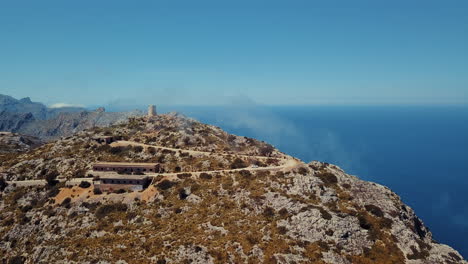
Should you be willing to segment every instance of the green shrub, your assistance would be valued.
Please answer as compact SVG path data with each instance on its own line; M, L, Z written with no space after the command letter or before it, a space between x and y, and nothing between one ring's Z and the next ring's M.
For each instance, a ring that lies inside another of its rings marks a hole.
M461 261L462 260L459 256L452 252L449 252L448 255L454 259L456 261Z
M287 233L287 228L284 226L280 226L276 229L278 229L278 233L283 235Z
M383 211L378 207L374 205L368 204L369 205L365 205L365 209L372 214L378 217L383 217L384 215Z
M108 152L112 154L117 155L123 152L124 151L124 147L118 146L116 147L110 147L108 150Z
M263 156L270 156L275 149L274 148L274 147L268 144L266 144L260 148L260 155Z
M235 139L236 141L236 136L232 135L228 135L227 140L229 143L234 143Z
M245 162L241 159L240 158L236 158L232 163L230 167L232 168L230 169L235 169L246 168L247 166Z
M71 202L71 198L69 197L68 197L62 201L61 206L65 207L69 207L69 206Z
M320 212L323 219L327 220L331 220L332 219L332 215L329 212L322 208L320 208Z
M298 173L302 175L306 175L308 172L307 168L303 167L301 167L298 169Z
M60 191L60 189L56 186L52 186L54 187L50 188L47 194L47 198L48 196L49 198L57 196Z
M275 174L275 177L279 178L283 178L285 174L283 174L285 173L281 171L277 171Z
M415 216L413 219L414 224L413 231L420 236L421 239L424 239L426 237L427 233L423 228L424 226L422 222L419 218Z
M316 176L321 179L323 183L327 186L333 185L337 184L338 180L336 176L333 174L329 172L319 172Z
M181 188L180 190L179 188L179 197L181 200L185 200L189 195L186 193L185 189Z
M168 180L164 180L162 181L157 184L156 183L156 187L160 189L161 190L166 190L172 188L175 184L176 186L176 183Z
M148 147L147 149L148 153L154 155L156 153L156 149L153 147Z
M22 212L17 215L18 221L21 225L25 225L29 223L31 219L27 217L25 213Z
M90 187L91 185L89 182L85 181L81 181L81 184L80 182L79 187L85 189Z
M285 208L283 208L278 211L278 212L281 217L285 218L289 216L289 211Z
M99 219L101 219L112 213L117 212L125 212L127 209L127 205L126 205L122 203L114 203L112 204L108 204L102 205L98 207L95 213L95 216Z
M257 170L256 173L256 177L258 178L262 178L266 177L270 175L270 171L266 170Z
M4 178L2 177L0 177L0 191L3 191L8 185L8 184Z
M427 258L430 254L428 250L426 249L422 249L419 251L417 250L415 246L412 246L410 247L413 253L412 254L408 254L407 257L410 260L416 260L420 259L423 260L427 259Z
M190 173L179 173L181 174L177 174L177 177L180 179L189 178L193 175Z
M318 171L320 168L319 167L312 164L309 164L309 168L310 168L315 171Z
M275 215L275 211L274 209L270 207L266 207L263 212L263 215L267 218L273 218Z
M252 174L250 171L246 170L242 170L240 171L239 172L239 173L242 177L247 178L251 178Z
M84 178L86 175L86 170L84 169L78 169L80 170L76 170L75 173L75 178Z
M8 264L23 264L25 262L25 258L22 256L15 256L13 257L8 260Z
M47 171L45 178L46 181L49 186L54 186L59 182L56 179L59 174L57 170L52 170L48 172Z
M22 207L21 206L20 210L25 213L29 211L33 208L31 205L27 205Z
M134 152L139 153L143 151L143 147L141 146L134 146L133 149Z
M200 173L200 178L203 179L208 180L212 179L212 176L210 174L203 172L204 173Z
M357 217L359 218L358 219L360 227L364 229L369 230L373 227L371 222L369 222L367 218L365 216L361 215Z

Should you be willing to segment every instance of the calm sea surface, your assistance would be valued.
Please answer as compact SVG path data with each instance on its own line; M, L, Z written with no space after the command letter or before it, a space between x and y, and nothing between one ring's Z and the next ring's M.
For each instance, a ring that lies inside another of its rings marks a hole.
M274 107L244 106L246 107L180 107L174 108L186 115L207 123L218 126L233 134L252 137L269 142L282 151L308 162L312 160L326 161L338 165L349 173L356 175L365 180L373 181L387 186L401 196L404 202L411 206L431 230L436 240L450 245L461 252L464 257L468 255L468 107L338 107L334 106ZM163 112L172 110L163 108Z

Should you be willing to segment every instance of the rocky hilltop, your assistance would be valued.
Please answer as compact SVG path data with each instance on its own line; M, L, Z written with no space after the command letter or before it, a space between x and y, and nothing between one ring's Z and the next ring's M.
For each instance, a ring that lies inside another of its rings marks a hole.
M6 131L18 133L36 137L46 140L56 139L63 136L69 136L83 130L97 126L105 127L114 124L125 121L130 117L143 115L142 111L118 112L106 112L103 107L93 111L88 111L80 107L69 107L49 108L40 103L32 102L29 97L18 100L12 97L4 95L0 95L0 131Z
M39 139L34 137L17 134L9 132L0 132L0 154L15 153L25 152L37 147L44 143Z
M104 128L86 129L72 136L51 142L0 161L3 178L0 182L0 259L5 263L266 263L467 263L457 251L446 245L437 243L421 219L393 192L384 186L349 175L335 165L315 161L306 163L282 153L269 144L253 139L229 134L216 127L204 124L177 114L170 114L147 118L132 118L127 122ZM124 191L102 192L93 187L91 164L97 161L153 162L161 165L162 171L153 177L151 183L145 190L137 192ZM120 138L109 144L99 143L96 138L102 136ZM32 185L41 179L47 180L41 185Z

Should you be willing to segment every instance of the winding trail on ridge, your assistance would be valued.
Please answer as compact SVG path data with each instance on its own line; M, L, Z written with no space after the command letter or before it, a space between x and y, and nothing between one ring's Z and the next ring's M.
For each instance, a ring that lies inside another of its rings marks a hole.
M187 153L194 155L194 154L203 155L208 155L231 156L238 156L251 158L264 159L282 159L280 160L294 159L294 158L283 153L284 157L277 157L259 156L243 154L231 153L213 152L193 150L177 148L173 148L156 145L152 145L146 144L130 141L124 141L120 140L122 141L116 141L110 144L110 146L114 147L121 146L130 146L128 145L136 146L140 146L146 148L152 147L156 149L162 149L169 150L177 152L179 151Z
M281 165L276 166L256 167L250 167L235 169L216 170L204 171L187 171L175 173L171 172L165 173L145 174L148 176L154 178L159 175L165 176L166 179L176 178L178 174L185 173L189 173L198 176L202 173L232 172L245 170L250 171L291 169L303 163L299 160L286 154L282 157L273 157L249 155L244 154L226 153L220 153L185 149L165 147L164 146L152 145L129 141L117 141L110 144L111 147L126 146L140 146L146 149L150 147L157 149L163 149L177 152L179 151L188 153L194 155L210 155L235 156L260 159L275 159L281 161ZM7 184L15 184L18 186L38 186L47 184L46 180L26 180L22 181L8 181ZM79 185L83 181L92 182L93 178L74 178L67 180L63 179L59 179L59 181L66 182L67 185ZM104 175L108 175L110 172L99 172L93 171L92 174L96 176Z
M250 167L235 169L216 170L204 171L187 171L175 173L168 173L146 174L153 178L158 175L166 176L166 179L177 177L178 174L185 173L190 173L198 176L202 173L232 172L245 170L250 171L274 170L287 169L294 168L303 162L293 157L284 154L284 157L275 157L259 156L242 154L226 153L220 153L203 151L182 149L178 148L173 148L155 145L146 144L130 141L117 141L110 144L112 147L123 146L123 147L131 145L132 146L140 146L146 149L147 148L152 147L156 149L162 149L174 151L178 152L179 151L185 152L190 154L201 155L220 155L227 156L229 155L243 157L261 159L272 159L281 160L282 164L277 166L255 167ZM92 173L98 176L99 173L94 172Z

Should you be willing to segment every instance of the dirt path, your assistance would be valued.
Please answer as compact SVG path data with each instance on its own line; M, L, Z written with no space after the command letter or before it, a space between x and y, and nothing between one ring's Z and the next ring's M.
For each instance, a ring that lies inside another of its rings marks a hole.
M8 181L6 182L10 185L15 185L21 187L36 186L45 185L48 183L44 180L25 180L21 181Z
M118 141L111 144L112 147L121 146L141 146L145 148L153 147L157 149L164 149L174 151L180 151L195 155L232 155L236 156L260 159L274 159L281 160L281 165L276 166L258 167L250 167L235 169L216 170L204 171L193 171L174 173L168 173L146 174L149 177L155 177L159 175L165 176L165 178L174 178L181 173L190 173L193 175L198 176L202 173L232 172L245 170L250 171L277 170L294 168L302 163L298 159L285 155L285 157L279 158L260 156L238 154L222 153L216 153L192 150L180 149L146 144L128 141ZM40 186L48 183L44 180L27 180L23 181L8 181L8 184L15 184L18 186ZM87 181L92 183L92 178L73 178L67 181L66 181L66 185L73 186L79 185L83 181ZM92 171L91 173L96 176L110 175L108 174L112 172L100 172Z
M182 149L178 148L173 148L156 145L152 145L135 142L129 141L117 141L110 144L110 145L114 147L119 146L130 146L128 145L136 146L140 146L145 148L146 149L150 147L152 147L156 149L162 149L169 150L177 152L179 151L187 153L194 155L210 155L231 156L236 156L252 158L261 159L282 159L280 160L295 159L291 157L286 155L284 156L286 157L275 157L259 156L242 154L230 153L222 153L202 151Z
M163 176L163 179L176 179L178 174L187 173L192 174L192 176L199 177L201 173L225 173L248 170L249 171L276 171L284 169L291 169L301 164L300 161L291 157L290 159L285 159L283 164L277 166L257 167L250 167L235 169L216 170L202 171L187 171L175 173L171 172L172 173L151 173L153 174L146 173L145 175L149 177L154 179L158 176ZM107 176L111 174L117 174L114 172L103 172L93 171L89 172L96 176ZM81 178L75 178L71 181L79 182Z

